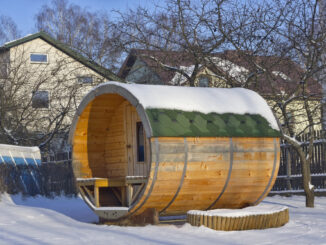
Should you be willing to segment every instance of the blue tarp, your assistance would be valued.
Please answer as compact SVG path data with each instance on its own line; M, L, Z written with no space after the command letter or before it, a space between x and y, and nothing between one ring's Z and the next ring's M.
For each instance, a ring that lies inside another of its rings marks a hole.
M40 187L39 188L40 177L38 171L36 171L38 167L41 163L41 156L40 151L38 147L23 147L19 146L9 145L0 144L0 164L6 164L11 165L16 168L20 165L20 177L21 183L24 187L26 193L35 193L36 189L38 192Z

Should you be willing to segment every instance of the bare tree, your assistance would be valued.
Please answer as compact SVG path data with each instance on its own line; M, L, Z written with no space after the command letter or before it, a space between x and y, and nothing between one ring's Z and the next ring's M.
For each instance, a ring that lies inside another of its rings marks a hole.
M204 67L209 68L211 74L217 80L223 82L211 84L214 86L243 87L255 90L263 95L268 101L281 123L282 129L282 137L295 148L299 155L302 166L303 185L306 196L306 207L314 207L314 188L311 182L310 166L312 161L315 132L321 125L320 111L321 87L318 81L323 75L325 62L320 62L321 55L325 49L325 27L319 24L318 0L306 0L292 1L288 0L252 1L222 0L203 0L194 2L186 0L167 0L153 11L142 8L121 15L121 22L116 26L121 32L121 46L127 51L133 48L150 50L155 52L141 52L143 57L155 63L158 68L176 73L187 81L183 85L196 86L196 80ZM178 65L188 59L188 69ZM222 52L227 49L234 51ZM307 134L309 137L300 137Z
M92 83L85 83L78 81L78 76L85 74L89 76L90 72L84 65L54 48L48 45L44 47L49 47L44 52L51 56L51 62L39 63L30 63L30 51L26 45L21 45L10 49L10 52L4 48L0 53L0 63L7 64L6 68L0 75L0 138L3 143L26 145L37 145L43 150L48 149L57 150L66 145L55 145L59 143L64 143L64 139L68 132L73 117L81 99L90 88L95 85L103 82L104 78L94 74Z
M284 83L288 82L290 88L284 93L280 95L274 94L275 101L274 108L275 112L279 114L283 122L283 137L287 142L293 146L298 153L300 158L302 169L303 185L306 196L306 207L314 207L314 187L311 183L311 177L310 168L313 158L313 149L316 138L316 129L321 128L321 91L320 78L325 76L325 63L320 62L323 53L325 49L325 28L321 28L317 0L300 0L298 1L274 1L271 10L273 12L282 13L282 25L280 25L272 32L270 36L275 42L273 52L278 55L283 59L287 59L296 63L300 68L292 78L283 79ZM299 130L293 127L293 123L302 125ZM285 65L284 68L290 70L291 68ZM308 137L299 137L303 135L308 135ZM303 148L304 144L307 147Z
M17 26L13 20L9 17L8 16L0 15L0 45L1 45L6 42L16 39L20 36L20 32L17 27Z
M267 17L271 14L264 3L247 2L234 0L201 0L196 2L185 0L167 0L153 11L140 7L136 11L130 10L126 13L120 13L121 19L116 25L116 29L120 31L120 44L127 54L133 49L144 49L156 52L142 52L141 56L155 64L156 68L177 73L187 81L185 84L195 87L198 76L205 67L209 67L213 77L223 81L229 87L250 87L256 77L263 72L262 64L257 64L257 56L271 55L274 42L268 38L282 22L282 13L276 14L266 22ZM245 69L246 75L242 71L236 72L235 65L240 69L240 65L229 61L227 56L220 54L227 49L234 49L239 51L237 55L247 62L251 70ZM189 69L185 69L182 63L188 64Z
M211 16L213 10L222 8L224 1L219 1L216 6L209 1L203 0L195 3L190 1L180 0L170 0L165 2L151 11L141 7L136 10L130 10L126 13L120 13L120 22L116 24L116 30L120 30L120 44L124 51L129 53L131 49L143 49L155 51L157 55L151 55L154 53L147 53L140 54L145 58L151 60L157 69L162 69L168 71L175 72L186 78L186 83L190 86L195 86L195 80L201 69L207 61L207 54L223 50L227 45L226 39L216 26L207 25L207 21ZM186 70L179 66L186 60L191 64L191 69ZM175 56L171 59L172 52L178 52L182 54ZM220 22L218 18L215 22Z
M232 8L233 16L241 16L228 22L222 20L220 29L239 57L238 58L247 68L244 74L243 82L234 85L253 89L261 93L270 103L275 113L281 122L282 130L282 136L298 153L302 168L303 187L306 195L306 207L314 207L314 187L311 183L310 167L313 159L313 150L316 137L316 131L321 125L320 111L321 107L321 87L318 82L323 75L326 63L320 62L321 56L325 48L325 29L315 27L319 25L318 0L276 1L262 1L256 4L252 2L239 3ZM235 57L228 59L237 62Z
M117 70L120 61L121 51L116 44L117 36L113 28L111 28L112 24L107 13L105 12L91 12L75 4L71 4L66 0L52 0L50 4L44 5L36 16L36 28L41 31L44 31L50 34L58 40L66 44L75 50L97 63L112 70Z

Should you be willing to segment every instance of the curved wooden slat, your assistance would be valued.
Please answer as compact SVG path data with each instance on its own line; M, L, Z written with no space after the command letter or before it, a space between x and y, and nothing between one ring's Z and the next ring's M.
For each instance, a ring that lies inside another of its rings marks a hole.
M212 208L218 201L221 197L225 191L225 189L226 189L229 182L232 170L233 162L233 147L232 138L230 138L230 163L228 175L223 188L216 200L207 208L207 210Z
M182 175L180 182L180 183L176 192L172 199L167 205L167 206L160 211L160 213L164 213L166 209L168 209L175 200L177 197L182 187L184 180L185 174L187 170L188 156L188 147L187 140L188 139L184 138L184 142L185 148L184 146L185 157L183 170Z
M262 201L264 197L265 197L272 186L272 182L276 172L277 164L276 165L278 149L276 140L274 137L274 158L273 169L271 175L271 176L267 185L265 189L261 195L254 203L254 205L256 205L261 201Z

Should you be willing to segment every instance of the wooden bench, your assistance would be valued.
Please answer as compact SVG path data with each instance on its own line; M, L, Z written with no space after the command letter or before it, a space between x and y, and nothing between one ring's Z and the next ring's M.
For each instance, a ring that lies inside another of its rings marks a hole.
M107 187L112 188L113 191L122 204L123 205L130 206L134 199L139 193L143 185L147 182L147 177L143 176L127 176L123 178L77 178L77 184L79 188L83 195L87 194L87 195L96 207L100 207L99 188L103 187ZM133 193L133 185L141 185L135 193ZM114 188L115 187L120 188L120 196ZM89 188L93 188L93 192L92 194Z

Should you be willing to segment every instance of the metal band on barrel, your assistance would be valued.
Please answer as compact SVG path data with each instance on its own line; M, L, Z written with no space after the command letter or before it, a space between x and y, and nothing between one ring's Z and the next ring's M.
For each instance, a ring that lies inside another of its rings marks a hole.
M223 188L221 192L217 198L207 209L207 210L212 208L218 201L224 193L228 185L231 175L233 164L233 145L232 138L230 138L230 164L227 178Z
M183 170L182 175L179 186L173 198L172 199L165 208L160 211L160 213L164 212L174 201L178 195L182 187L184 180L185 174L187 170L188 156L188 148L187 139L185 138L184 137L185 154L184 166Z
M271 176L267 185L264 191L261 195L254 203L254 205L258 204L265 195L269 188L270 188L272 181L273 178L275 173L277 157L277 152L278 152L276 139L274 137L274 160L272 172Z
M153 180L152 182L149 190L146 197L145 198L138 208L131 213L128 215L130 215L138 211L146 202L150 196L155 184L157 177L158 170L159 164L159 143L157 138L155 138L155 149L156 161L154 173Z

